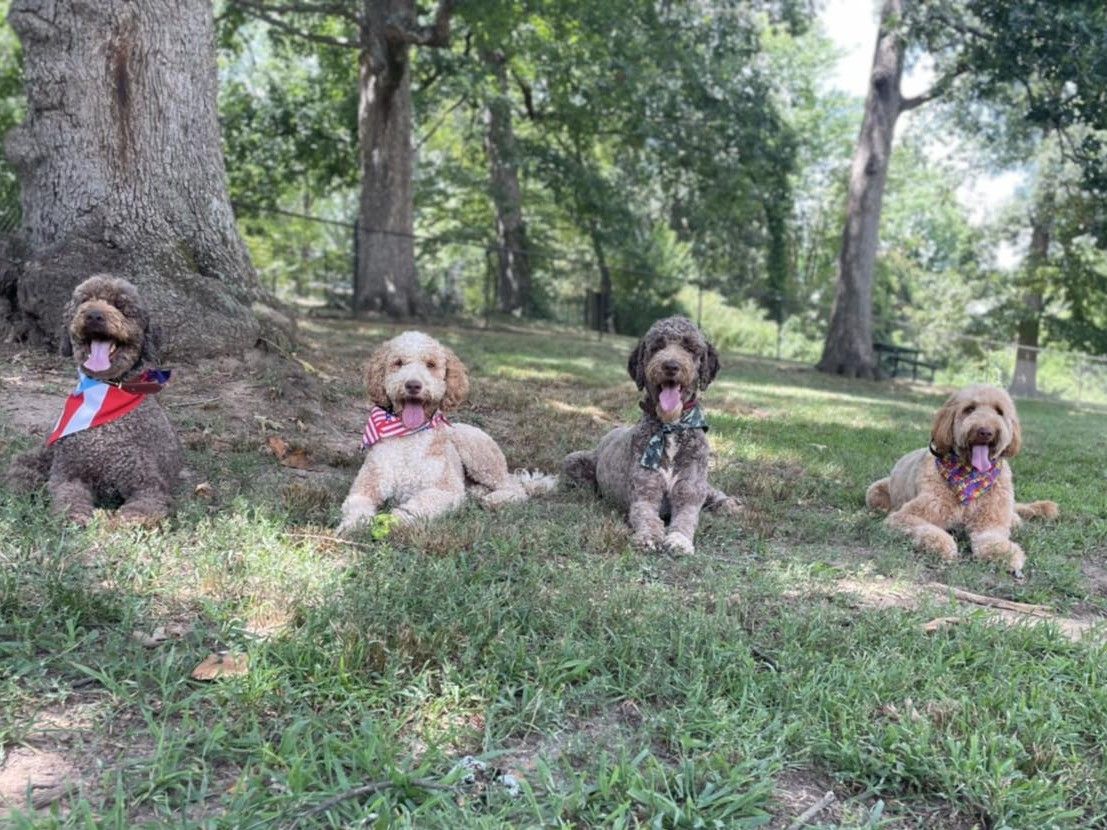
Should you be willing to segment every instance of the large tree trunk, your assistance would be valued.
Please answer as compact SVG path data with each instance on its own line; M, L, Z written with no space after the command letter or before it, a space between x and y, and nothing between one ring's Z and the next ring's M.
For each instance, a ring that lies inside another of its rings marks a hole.
M878 369L872 342L872 286L882 202L896 121L906 107L901 92L904 44L894 28L902 18L904 0L885 0L881 13L881 20L861 130L850 173L846 219L839 258L838 277L832 314L822 356L817 366L820 371L857 377L877 377Z
M359 227L359 252L354 295L355 311L381 311L396 317L414 316L424 311L414 258L412 109L409 44L386 34L387 19L396 6L411 7L405 0L370 0L365 7L367 23L363 36L369 45L360 55L359 136L362 176Z
M497 218L498 270L498 303L500 311L517 315L524 314L531 310L531 296L532 278L526 227L522 212L522 204L507 78L502 53L488 53L484 59L495 75L498 94L488 102L486 116L487 131L485 145L489 163L491 192Z
M240 351L256 342L260 328L250 306L258 295L257 279L236 228L228 198L216 109L217 83L211 3L206 0L99 0L95 2L14 0L8 17L23 46L28 115L24 123L8 132L5 152L20 176L23 220L16 263L0 276L0 332L39 343L54 343L62 327L62 311L74 285L94 272L108 272L127 277L139 287L161 331L168 355L193 358Z
M1018 325L1015 369L1009 391L1012 396L1032 397L1037 395L1038 352L1041 318L1044 302L1037 271L1047 263L1052 227L1052 199L1047 197L1031 219L1032 229L1027 266L1029 273L1029 286L1023 297L1024 308Z

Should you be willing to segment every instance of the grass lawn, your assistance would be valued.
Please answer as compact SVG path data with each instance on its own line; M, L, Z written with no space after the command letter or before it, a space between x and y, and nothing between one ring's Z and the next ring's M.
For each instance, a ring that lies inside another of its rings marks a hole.
M492 514L472 505L434 525L338 542L329 536L359 461L360 363L390 327L307 321L299 364L272 356L184 367L162 400L183 436L190 474L173 519L157 530L118 528L105 519L82 531L50 519L39 501L0 496L0 823L12 827L786 827L830 790L837 800L811 818L809 827L1076 828L1107 826L1107 662L1095 622L1107 615L1107 416L1048 401L1021 404L1026 451L1013 462L1020 499L1056 499L1063 518L1018 531L1028 557L1027 580L1014 584L999 568L967 559L949 567L920 556L863 506L863 490L903 452L924 445L941 390L842 380L791 367L730 357L706 398L718 485L748 505L741 518L704 517L694 557L639 554L617 512L581 492L562 492ZM610 425L636 417L636 392L624 370L630 340L586 338L556 330L484 331L429 328L462 355L473 375L472 401L456 419L478 424L500 441L512 466L555 470L565 452L590 446ZM72 368L59 359L3 347L0 462L42 438L71 383ZM248 661L248 672L207 683L189 676L205 656L224 651ZM1025 613L961 602L943 585L1052 609ZM940 617L957 618L929 634L923 624Z

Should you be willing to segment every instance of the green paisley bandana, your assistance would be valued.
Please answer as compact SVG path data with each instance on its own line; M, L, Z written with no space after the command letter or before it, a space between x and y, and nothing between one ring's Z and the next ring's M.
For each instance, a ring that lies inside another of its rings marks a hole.
M659 431L652 435L639 461L642 466L651 469L659 469L665 445L665 436L671 433L697 429L708 431L708 424L698 404L683 414L679 421L672 423L661 423Z

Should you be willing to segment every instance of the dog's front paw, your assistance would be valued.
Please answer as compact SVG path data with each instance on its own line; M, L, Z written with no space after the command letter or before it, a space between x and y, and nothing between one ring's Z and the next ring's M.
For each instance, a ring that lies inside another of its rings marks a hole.
M937 528L920 532L917 537L919 547L925 551L935 554L945 561L950 562L956 560L958 556L958 548L955 539L949 534Z
M633 534L632 541L635 547L643 551L654 551L660 546L663 538L660 533L650 530L639 530Z
M527 497L526 493L521 487L517 489L505 488L492 491L480 497L481 504L488 509L496 509L505 505L525 501Z
M665 548L670 552L677 555L692 555L694 552L694 545L692 540L682 533L673 531L667 534L664 541Z
M737 499L733 497L727 497L726 499L719 502L712 508L722 515L729 516L737 516L743 513L744 509L742 503Z

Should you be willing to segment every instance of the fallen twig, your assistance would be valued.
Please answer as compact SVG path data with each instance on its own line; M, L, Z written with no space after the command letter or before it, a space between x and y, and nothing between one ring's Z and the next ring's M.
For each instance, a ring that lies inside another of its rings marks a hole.
M294 532L284 532L283 536L294 538L324 541L364 549L372 549L371 545L364 543L355 542L337 537L320 534L314 534Z
M836 801L836 796L832 791L828 791L820 800L812 805L799 816L788 826L787 830L801 830L813 817Z
M200 406L212 403L216 403L222 400L222 396L214 396L212 397L178 401L167 400L165 405L172 407L181 407Z
M345 801L361 798L392 788L414 787L420 789L450 791L453 787L424 779L413 779L408 781L397 782L390 780L371 782L348 790L334 796L307 810L291 823L293 827L310 817L326 812L335 806Z
M1047 606L1021 603L974 593L965 590L940 583L932 582L929 587L950 593L956 599L966 602L987 607L992 607L1029 615L1043 617L1054 617L1052 610Z

